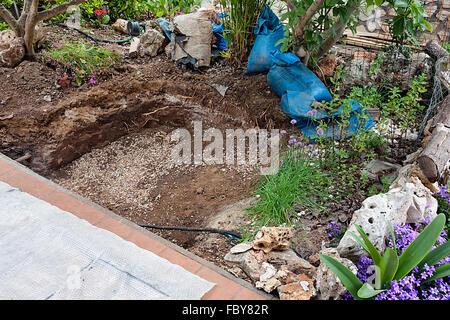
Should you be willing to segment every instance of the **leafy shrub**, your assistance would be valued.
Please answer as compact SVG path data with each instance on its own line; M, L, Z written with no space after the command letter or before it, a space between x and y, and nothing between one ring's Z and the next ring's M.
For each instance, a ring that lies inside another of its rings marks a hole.
M85 83L92 84L96 84L107 76L111 72L113 68L121 62L123 55L118 48L108 44L100 45L95 43L82 40L72 41L63 37L56 40L50 45L39 53L36 58L40 62L47 66L56 70L59 78L73 80L79 85Z
M413 131L419 112L424 110L425 107L420 103L422 99L421 94L426 92L426 88L425 73L414 77L408 91L403 96L401 91L398 87L394 87L389 90L389 94L388 101L382 105L381 112L382 118L390 118L399 124L402 130L406 132L409 129Z
M271 0L221 0L223 11L227 13L223 20L225 28L224 32L224 36L231 51L231 55L236 61L243 62L249 54L255 38L253 31L257 21L261 13L266 5L270 5L275 1Z
M166 4L166 0L156 0L154 1L147 1L146 7L150 12L158 17L166 16L170 16L176 11L180 11L185 13L189 13L193 7L200 3L200 0L171 0L167 1L167 7Z

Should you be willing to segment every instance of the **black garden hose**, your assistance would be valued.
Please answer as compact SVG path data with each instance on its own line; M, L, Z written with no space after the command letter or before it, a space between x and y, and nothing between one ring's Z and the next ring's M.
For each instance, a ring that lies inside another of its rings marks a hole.
M205 232L218 233L226 236L230 238L233 238L238 240L242 239L242 235L241 234L230 231L220 229L210 228L192 228L184 227L172 226L150 225L138 225L145 228L161 229L168 230L179 230L184 231L201 232Z

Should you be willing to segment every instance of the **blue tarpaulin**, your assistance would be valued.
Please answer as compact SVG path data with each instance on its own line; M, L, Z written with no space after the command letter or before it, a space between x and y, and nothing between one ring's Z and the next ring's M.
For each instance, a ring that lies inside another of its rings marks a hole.
M322 122L328 126L324 133L326 137L338 139L345 138L350 136L362 129L368 130L374 125L373 121L367 111L363 110L362 105L356 101L349 101L349 105L340 107L335 113L329 113L325 111L315 111L313 117L310 112L313 112L312 104L315 102L328 102L332 101L332 96L326 87L314 73L305 66L295 54L291 53L282 53L278 50L274 50L270 54L273 64L267 76L268 83L277 95L281 97L280 107L283 112L291 118L297 120L296 124L306 136L313 138L317 138L317 128ZM348 124L343 129L340 125L344 117Z
M254 32L257 36L251 51L245 74L251 74L268 72L270 69L273 63L270 57L270 52L276 49L280 49L282 44L276 45L278 41L284 38L284 26L280 24L278 17L266 6L260 16L254 29Z

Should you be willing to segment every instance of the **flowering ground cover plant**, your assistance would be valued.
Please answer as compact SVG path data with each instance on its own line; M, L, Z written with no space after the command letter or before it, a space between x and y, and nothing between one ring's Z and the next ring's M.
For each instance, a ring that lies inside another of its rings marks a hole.
M370 254L370 258L362 257L357 265L358 271L356 276L342 264L330 257L320 254L320 259L336 274L349 291L343 299L407 300L418 300L429 299L448 300L450 296L450 245L444 230L445 216L440 213L432 222L425 220L420 223L411 225L395 225L395 229L391 228L392 236L383 256L376 250L360 227L356 227L363 240L353 235L356 241Z
M115 66L121 63L123 56L120 47L109 44L100 44L90 41L85 41L81 40L73 41L63 37L56 37L54 41L51 43L36 56L37 60L47 66L56 70L59 79L66 79L75 81L79 86L85 83L93 85L97 84L111 72Z

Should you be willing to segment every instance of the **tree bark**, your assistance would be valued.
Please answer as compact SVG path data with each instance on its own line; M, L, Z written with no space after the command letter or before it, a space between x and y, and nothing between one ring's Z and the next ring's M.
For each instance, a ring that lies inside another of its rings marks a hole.
M0 3L0 17L4 19L15 33L17 37L22 37L24 40L26 51L26 56L29 58L33 57L35 53L34 48L34 34L36 25L41 21L49 19L56 15L66 11L70 6L81 4L84 0L72 0L56 6L50 9L38 12L39 0L24 0L23 10L19 19L15 19L11 13Z
M347 18L343 21L340 19L336 22L332 29L329 29L327 33L327 37L321 45L316 56L317 59L321 57L327 53L331 48L342 36L344 32L351 17L354 13L360 6L362 0L354 0L349 8L349 13Z
M418 158L417 161L421 170L431 183L438 181L442 183L448 179L448 173L450 162L450 129L440 122L432 132L432 137ZM450 117L450 115L446 116Z
M433 58L438 59L449 56L450 54L448 51L441 47L439 43L435 40L432 40L428 41L424 49L425 52Z
M298 23L294 30L295 38L297 43L299 43L299 44L303 42L304 30L305 26L309 23L313 16L318 12L319 8L323 5L324 1L325 0L315 0L307 10L305 14L301 19L302 20L299 19Z

